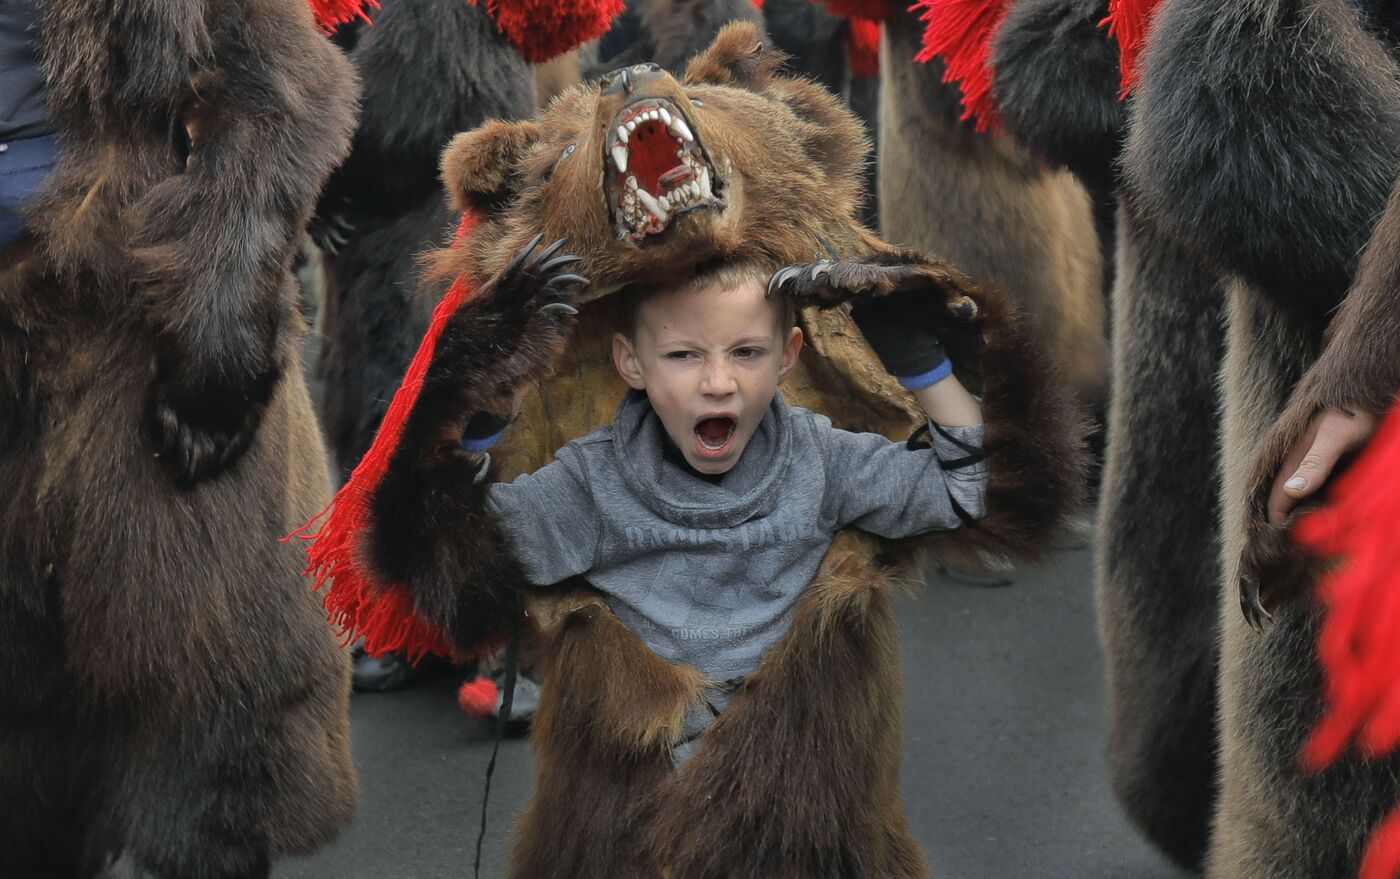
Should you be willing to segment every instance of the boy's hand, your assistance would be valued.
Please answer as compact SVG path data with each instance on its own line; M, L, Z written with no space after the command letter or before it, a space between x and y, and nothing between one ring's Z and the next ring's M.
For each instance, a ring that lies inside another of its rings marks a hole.
M966 321L977 317L977 306L967 295L944 296L951 279L937 267L922 265L885 265L842 260L798 264L781 269L771 277L767 290L784 289L798 303L829 307L850 301L852 318L885 368L911 390L925 387L946 377L950 371L938 328L952 319Z
M933 329L937 317L934 304L926 297L915 294L898 294L877 299L865 293L852 301L851 316L862 334L887 371L899 379L906 387L917 388L932 384L950 374L946 352L942 341Z

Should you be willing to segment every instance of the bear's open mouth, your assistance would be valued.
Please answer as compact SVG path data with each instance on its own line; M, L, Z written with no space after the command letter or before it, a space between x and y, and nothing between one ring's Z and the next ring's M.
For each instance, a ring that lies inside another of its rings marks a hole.
M607 139L606 174L609 201L617 236L639 242L666 229L677 217L690 212L719 205L718 183L700 145L676 105L663 98L652 97L640 100L622 110L614 121Z

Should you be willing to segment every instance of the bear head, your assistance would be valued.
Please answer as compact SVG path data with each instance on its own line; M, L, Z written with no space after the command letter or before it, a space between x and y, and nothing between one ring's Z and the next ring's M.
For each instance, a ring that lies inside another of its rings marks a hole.
M475 213L479 221L463 247L439 251L436 274L447 279L465 274L480 284L501 268L538 232L548 241L566 238L565 250L585 257L577 270L591 279L593 298L629 282L660 280L720 259L753 258L776 266L812 259L832 246L848 257L868 250L873 237L856 221L870 141L859 121L836 97L815 83L779 72L785 56L768 46L754 24L727 25L707 50L692 60L680 81L654 64L633 65L562 93L530 121L494 121L456 137L442 155L442 178L455 208Z

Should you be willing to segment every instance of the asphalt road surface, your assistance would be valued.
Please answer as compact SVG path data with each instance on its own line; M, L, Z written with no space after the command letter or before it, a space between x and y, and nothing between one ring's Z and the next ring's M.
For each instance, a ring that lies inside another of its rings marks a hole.
M1112 800L1104 771L1103 662L1095 637L1089 549L1062 550L1048 566L1020 572L1008 587L972 586L937 577L915 596L901 598L899 612L907 686L906 735L902 782L908 818L940 879L1183 879L1179 873L1134 834ZM352 704L354 747L364 797L358 819L334 845L307 859L282 862L274 872L275 879L463 879L470 876L481 807L483 779L492 744L491 728L468 720L455 706L453 680L443 679L403 693L357 695ZM500 878L512 822L526 804L535 766L527 741L505 741L492 788L481 876Z

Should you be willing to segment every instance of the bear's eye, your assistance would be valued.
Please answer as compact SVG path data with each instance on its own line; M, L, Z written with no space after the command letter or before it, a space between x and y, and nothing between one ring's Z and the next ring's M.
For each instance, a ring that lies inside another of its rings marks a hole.
M699 99L690 99L690 103L694 106L704 106L704 102Z
M573 154L576 149L576 143L569 143L564 149L556 160L548 166L543 175L543 179L546 181L550 180L558 164Z

